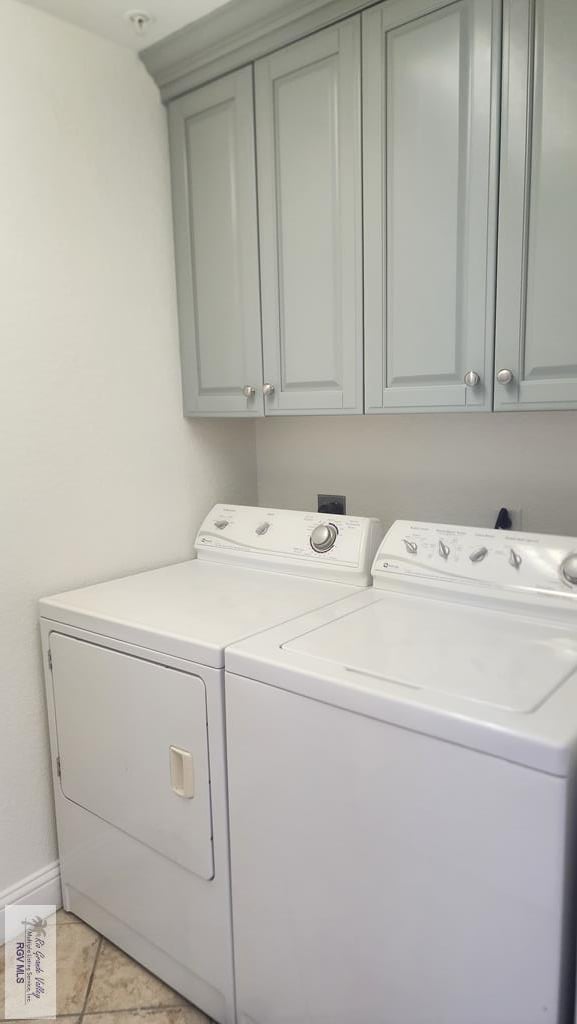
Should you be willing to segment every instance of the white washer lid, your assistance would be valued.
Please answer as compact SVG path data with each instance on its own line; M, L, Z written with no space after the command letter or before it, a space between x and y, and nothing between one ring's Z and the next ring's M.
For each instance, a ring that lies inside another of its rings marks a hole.
M553 608L542 611L511 602L455 601L386 592L372 588L229 647L226 652L227 685L234 686L234 674L379 720L560 776L566 776L577 768L577 626L574 615L566 615Z
M307 632L284 645L287 650L338 663L350 670L411 689L434 691L508 710L527 713L534 710L577 669L577 632L528 615L513 615L501 611L446 602L386 594L377 601L342 618Z

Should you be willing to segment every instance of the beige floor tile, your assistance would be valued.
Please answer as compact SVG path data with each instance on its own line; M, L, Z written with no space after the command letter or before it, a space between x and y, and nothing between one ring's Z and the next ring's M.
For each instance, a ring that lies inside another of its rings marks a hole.
M62 908L57 911L56 916L56 921L58 925L67 924L75 924L80 923L80 919L73 914L68 912Z
M67 1016L54 1018L63 1024L78 1024L81 1018L77 1015L71 1015ZM26 1021L26 1024L47 1024L53 1018L41 1018L28 1021ZM7 1021L4 1024L23 1024L21 1019L15 1022Z
M57 927L57 1015L82 1013L100 942L100 936L85 924L79 922Z
M210 1024L209 1018L204 1015L201 1011L192 1006L183 1006L164 1009L145 1009L107 1013L87 1014L84 1018L85 1024Z
M181 1006L185 1005L185 1000L179 995L120 950L105 940L100 951L86 1008L88 1013L149 1008ZM175 1024L187 1024L183 1019ZM115 1016L115 1023L119 1023Z

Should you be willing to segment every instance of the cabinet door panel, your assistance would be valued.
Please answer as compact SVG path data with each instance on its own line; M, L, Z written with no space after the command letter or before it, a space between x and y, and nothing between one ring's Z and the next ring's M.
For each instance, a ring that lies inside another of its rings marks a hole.
M262 372L252 71L247 68L174 101L169 109L172 164L177 273L185 413L244 416L263 415ZM255 388L255 396L247 399L242 391L246 384Z
M266 404L266 413L327 412L362 412L361 206L360 121L360 21L354 18L265 58L255 65L263 328L264 378L276 388Z
M496 58L499 28L498 5L492 0L458 0L452 4L431 0L392 0L363 14L366 406L367 412L440 408L490 408L493 340L496 160ZM463 377L469 369L477 372L481 381L476 388L466 388Z
M497 369L508 368L514 373L510 385L495 384L496 409L577 407L577 293L575 271L577 256L577 5L571 0L509 0L505 5L501 199L497 323Z

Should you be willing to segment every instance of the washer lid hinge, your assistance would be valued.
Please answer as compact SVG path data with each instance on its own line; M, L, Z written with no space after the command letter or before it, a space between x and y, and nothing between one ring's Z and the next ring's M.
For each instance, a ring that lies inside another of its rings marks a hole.
M52 654L50 649L48 649L48 664L50 669L52 670L53 666Z
M61 778L62 776L61 764L61 760L60 756L57 756L56 761L56 769L58 778Z

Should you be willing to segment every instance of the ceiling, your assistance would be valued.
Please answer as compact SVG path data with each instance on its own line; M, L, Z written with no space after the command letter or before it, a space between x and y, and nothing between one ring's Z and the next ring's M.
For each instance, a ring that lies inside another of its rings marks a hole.
M20 0L22 2L68 21L108 39L137 51L146 47L223 4L228 0L77 0L76 0ZM126 16L127 12L143 11L152 18L144 34L139 35Z

